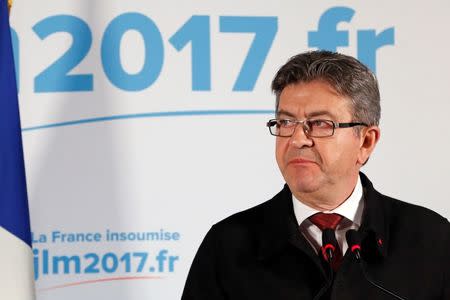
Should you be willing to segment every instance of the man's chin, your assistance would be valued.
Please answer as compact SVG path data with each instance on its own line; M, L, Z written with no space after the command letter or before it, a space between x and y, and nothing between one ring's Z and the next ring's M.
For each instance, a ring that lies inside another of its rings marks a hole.
M307 183L301 182L303 183L298 183L294 184L293 188L291 188L291 191L295 194L305 194L317 192L319 190L319 186L318 184L310 183L311 184Z
M305 177L300 177L302 178L296 177L295 179L291 180L287 180L288 185L293 193L312 193L318 191L320 188L320 180L316 177L311 176L307 176Z

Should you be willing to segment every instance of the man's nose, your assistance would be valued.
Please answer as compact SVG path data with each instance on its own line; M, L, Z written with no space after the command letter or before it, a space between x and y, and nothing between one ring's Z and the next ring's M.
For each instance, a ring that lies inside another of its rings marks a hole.
M295 128L293 135L290 138L290 144L295 147L298 148L306 147L310 147L313 145L313 141L306 133L303 124L300 123L299 122Z

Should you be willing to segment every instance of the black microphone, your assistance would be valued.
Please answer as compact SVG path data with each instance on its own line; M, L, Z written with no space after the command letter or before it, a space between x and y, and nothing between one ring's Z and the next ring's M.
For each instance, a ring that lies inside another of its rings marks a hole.
M356 258L359 263L361 259L361 252L360 254L361 248L361 239L359 234L356 230L352 229L351 229L346 232L346 238L348 246L353 253L354 253Z
M329 268L329 277L324 286L320 290L317 295L312 300L322 299L325 293L329 290L333 283L334 279L334 274L332 266L332 260L334 259L336 251L338 244L336 239L334 230L330 229L331 228L327 228L322 231L322 246L320 249L323 259L328 262Z
M336 239L334 230L330 229L331 228L327 228L322 231L322 249L321 247L323 257L327 262L331 264L332 261L335 256L335 252L338 246L337 240Z
M386 293L398 299L403 300L407 300L400 296L378 284L371 279L366 270L363 264L363 261L361 255L361 239L359 234L355 229L351 229L346 232L346 238L348 246L351 251L355 256L358 263L366 280L374 286Z

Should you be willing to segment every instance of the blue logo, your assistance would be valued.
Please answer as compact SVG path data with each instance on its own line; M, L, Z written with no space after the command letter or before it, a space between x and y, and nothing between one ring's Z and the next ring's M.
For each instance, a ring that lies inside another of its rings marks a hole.
M337 30L337 25L342 22L350 23L356 11L347 7L332 7L324 12L320 17L317 31L308 31L308 46L331 51L337 51L337 47L349 47L349 32L344 30ZM357 58L366 65L374 72L376 72L376 51L380 48L387 45L394 45L394 27L390 27L382 31L377 34L375 29L357 30Z

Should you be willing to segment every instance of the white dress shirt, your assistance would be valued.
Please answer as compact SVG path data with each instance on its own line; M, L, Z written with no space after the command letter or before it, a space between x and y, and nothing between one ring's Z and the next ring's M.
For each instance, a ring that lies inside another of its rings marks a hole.
M336 229L336 238L344 255L348 247L345 236L346 231L350 229L358 230L361 224L362 214L364 208L363 193L361 182L359 176L355 187L351 195L339 206L333 210L329 211L323 211L323 213L335 213L344 217ZM306 205L292 195L293 206L296 219L299 225L300 231L312 246L317 254L322 244L322 231L307 218L321 211L319 211Z

